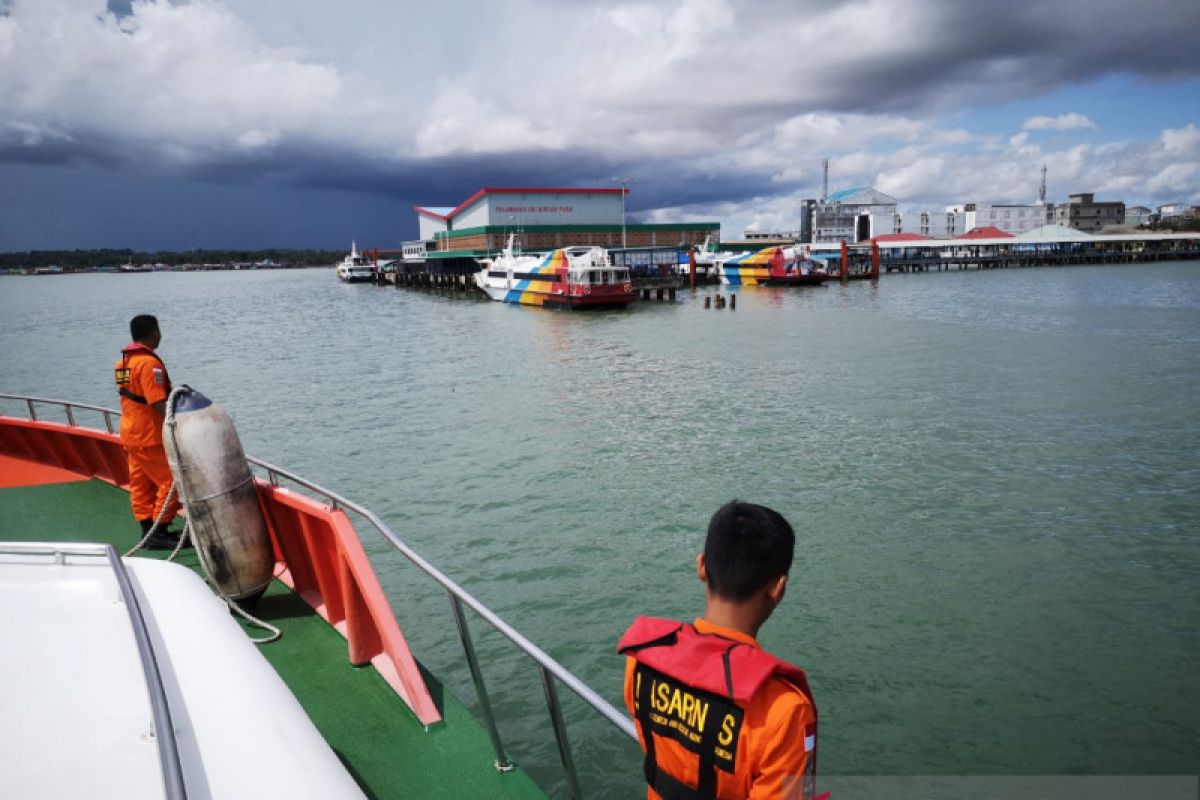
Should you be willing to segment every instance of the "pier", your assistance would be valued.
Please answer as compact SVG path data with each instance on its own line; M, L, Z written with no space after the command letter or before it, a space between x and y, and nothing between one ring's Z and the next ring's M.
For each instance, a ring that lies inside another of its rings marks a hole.
M847 246L842 257L843 270L861 274L862 268L853 265L872 263L871 247L877 248L877 270L890 273L1066 266L1090 264L1113 264L1200 259L1200 233L1153 234L1147 233L1032 239L1016 237L969 239L934 239L914 241L878 241ZM822 254L840 245L813 245L813 257L837 261L834 253Z

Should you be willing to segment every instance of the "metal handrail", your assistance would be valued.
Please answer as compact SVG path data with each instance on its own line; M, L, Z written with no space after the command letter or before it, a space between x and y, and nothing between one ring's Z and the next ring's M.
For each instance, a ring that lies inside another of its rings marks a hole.
M317 494L335 508L353 512L367 521L398 552L447 591L465 654L496 756L495 766L502 772L512 768L504 751L472 640L460 607L465 604L537 664L542 677L551 721L571 796L581 797L572 756L552 679L556 678L603 717L634 741L638 739L632 721L554 659L410 547L373 512L325 488L263 460L247 456L248 462L264 470L271 485L278 486L280 478ZM26 400L32 418L36 420L33 402L87 409L103 413L107 422L112 414L120 416L119 412L101 407L50 399L0 394L0 399Z
M66 555L106 558L118 584L129 617L146 683L155 727L155 733L166 796L173 799L187 797L174 727L156 655L145 620L124 563L112 544L7 542L0 545L0 552L7 554L53 556L56 564L62 564Z
M35 421L39 420L34 403L56 405L64 408L69 424L73 427L84 427L77 424L74 418L74 409L83 409L98 412L103 415L108 433L116 433L112 420L114 416L121 417L120 412L106 407L47 398L0 393L0 399L16 400L25 402L31 419Z

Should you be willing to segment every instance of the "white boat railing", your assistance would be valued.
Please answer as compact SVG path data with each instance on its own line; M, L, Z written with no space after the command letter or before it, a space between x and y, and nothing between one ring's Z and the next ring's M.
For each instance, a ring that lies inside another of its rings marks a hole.
M494 765L500 771L510 771L514 766L507 756L499 732L464 611L467 606L534 662L538 668L568 788L573 799L582 796L554 679L568 688L596 712L635 742L637 737L632 721L558 662L410 547L372 511L301 477L259 459L247 456L249 462L263 471L271 484L278 487L280 478L314 493L337 509L352 512L368 522L394 549L446 591L487 729L496 757ZM83 409L101 414L109 433L114 432L113 419L121 416L119 411L98 406L51 399L0 393L0 399L24 401L32 420L39 420L36 404L63 407L71 427L82 427L76 421L74 410Z

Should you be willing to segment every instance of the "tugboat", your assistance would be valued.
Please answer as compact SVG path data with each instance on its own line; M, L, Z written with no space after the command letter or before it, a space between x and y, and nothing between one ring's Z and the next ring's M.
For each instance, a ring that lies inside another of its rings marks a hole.
M557 249L545 254L519 254L514 246L515 235L510 235L506 247L498 256L477 260L481 267L474 275L475 284L493 300L516 304L577 309L623 308L636 299L628 268L614 265L605 249L598 247L570 247Z
M806 256L799 246L782 247L772 246L753 253L745 253L716 259L717 271L721 283L727 285L745 285L798 286L821 285L830 278L822 264Z

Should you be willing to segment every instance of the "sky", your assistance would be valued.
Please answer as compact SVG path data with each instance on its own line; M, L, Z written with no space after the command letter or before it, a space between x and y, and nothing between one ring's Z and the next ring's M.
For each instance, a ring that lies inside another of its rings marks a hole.
M482 187L614 187L613 178L630 178L629 222L718 221L727 239L747 229L795 230L801 199L822 194L822 159L830 159L829 190L870 186L898 198L902 210L932 210L959 203L1034 202L1044 163L1051 203L1081 191L1129 205L1200 204L1200 8L1198 0L860 0L635 0L506 0L499 2L376 0L0 0L0 251L106 247L157 250L220 248L393 247L418 235L414 205L455 206Z

